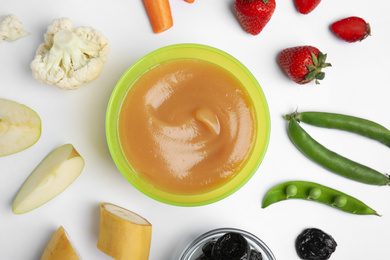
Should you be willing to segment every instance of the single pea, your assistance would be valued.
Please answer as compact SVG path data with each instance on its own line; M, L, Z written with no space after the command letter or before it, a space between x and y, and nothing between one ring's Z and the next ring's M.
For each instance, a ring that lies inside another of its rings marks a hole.
M286 188L286 190L287 198L288 198L292 197L296 195L298 191L298 189L296 185L290 184L292 185L288 185Z
M317 200L321 195L322 192L320 188L316 187L314 187L310 189L309 194L309 199Z
M346 205L347 203L347 197L343 195L338 195L340 196L335 197L334 201L334 205L338 207L342 207Z

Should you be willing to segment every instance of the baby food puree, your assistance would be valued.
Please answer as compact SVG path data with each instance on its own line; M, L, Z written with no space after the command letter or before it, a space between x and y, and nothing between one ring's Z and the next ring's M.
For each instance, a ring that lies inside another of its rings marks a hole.
M165 191L180 194L197 194L209 191L220 186L235 176L245 163L251 152L254 144L256 130L254 108L251 100L242 84L229 72L213 63L194 59L179 59L165 62L152 68L138 78L127 93L122 105L119 117L119 137L123 152L136 173L156 187Z

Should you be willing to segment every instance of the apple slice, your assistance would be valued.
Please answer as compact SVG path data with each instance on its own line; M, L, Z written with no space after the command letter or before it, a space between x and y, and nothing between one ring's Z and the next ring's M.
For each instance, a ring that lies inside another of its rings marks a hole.
M128 210L110 203L101 203L101 214L99 235L97 247L101 251L115 259L127 259L148 260L150 251L152 226L146 219Z
M71 243L68 235L64 228L60 226L53 236L51 240L47 246L41 258L41 260L79 260L80 258L78 254L74 248Z
M13 213L18 214L22 214L32 210L42 205L55 197L68 187L80 174L85 165L84 160L75 149L72 144L66 144L61 146L49 154L37 167L31 174L20 189L14 201L12 208Z
M30 108L26 106L16 102L5 99L0 99L0 157L3 156L19 152L31 146L37 142L41 135L41 120L38 114Z

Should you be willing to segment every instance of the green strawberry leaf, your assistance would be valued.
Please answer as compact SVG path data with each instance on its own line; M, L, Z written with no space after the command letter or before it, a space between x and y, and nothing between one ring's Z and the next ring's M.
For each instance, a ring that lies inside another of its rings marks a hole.
M307 73L303 82L308 82L316 78L316 77L318 73L318 71L317 70L314 70L310 71L308 74Z
M319 63L323 64L326 60L326 55L327 57L326 53L325 56L321 51L318 55L318 59Z
M312 52L310 52L313 62L315 66L318 66L319 61L318 60L316 55Z
M325 77L325 73L323 72L321 72L316 75L316 79L321 80L323 80Z
M306 75L302 83L306 83L311 81L315 79L315 83L319 85L319 80L323 80L325 76L325 73L321 71L321 69L326 67L331 66L331 64L325 62L327 57L327 55L320 52L319 51L318 57L312 52L310 52L313 61L313 65L306 65L307 68L309 72Z

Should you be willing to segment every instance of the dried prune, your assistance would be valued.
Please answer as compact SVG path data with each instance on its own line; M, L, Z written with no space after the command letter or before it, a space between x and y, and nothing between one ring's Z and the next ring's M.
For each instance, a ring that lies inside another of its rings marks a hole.
M263 258L261 252L259 252L255 250L251 250L250 252L250 256L249 260L262 260Z
M203 245L202 250L203 254L206 256L210 257L211 255L212 250L215 244L215 241L209 241Z
M207 256L206 256L203 254L201 255L194 260L211 260L211 258Z
M296 248L298 256L302 259L307 260L324 260L329 259L333 252L335 251L337 244L333 237L329 235L321 230L316 228L308 228L303 231L296 239Z
M214 260L248 260L250 253L250 247L246 239L242 235L233 232L229 232L220 237L216 242L212 250L211 258Z

